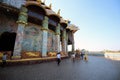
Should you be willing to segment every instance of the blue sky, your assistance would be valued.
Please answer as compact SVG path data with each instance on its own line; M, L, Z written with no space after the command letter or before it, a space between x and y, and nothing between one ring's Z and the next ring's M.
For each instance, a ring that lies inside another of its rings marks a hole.
M75 49L83 49L83 48L90 51L104 50L108 49L109 50L120 50L120 0L46 0L46 5L50 5L48 4L52 3L52 9L56 12L59 10L57 9L61 9L61 15L64 19L68 19L72 22L71 23L76 25L80 27L79 28L80 30L75 33Z

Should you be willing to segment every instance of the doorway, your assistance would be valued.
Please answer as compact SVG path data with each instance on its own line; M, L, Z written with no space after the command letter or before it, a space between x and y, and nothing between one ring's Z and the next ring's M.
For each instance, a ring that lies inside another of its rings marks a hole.
M11 51L13 53L10 55L13 55L14 46L16 37L16 33L14 32L5 32L1 34L0 39L0 51Z

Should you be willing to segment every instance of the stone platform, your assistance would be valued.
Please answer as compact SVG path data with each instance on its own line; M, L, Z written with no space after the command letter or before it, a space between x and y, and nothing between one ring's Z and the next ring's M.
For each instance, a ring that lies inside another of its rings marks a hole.
M56 61L57 58L55 57L44 57L42 58L32 58L26 59L12 60L7 60L7 66L20 65L34 64L42 63L45 62ZM67 56L63 56L60 58L64 59L69 58ZM0 66L2 64L2 60L0 60Z
M88 56L88 62L87 62L83 60L75 60L75 62L71 61L71 59L62 59L62 60L59 66L58 66L56 61L54 61L43 63L31 65L25 65L11 66L7 66L4 68L0 67L0 80L120 80L120 61L118 61L107 59L103 57L95 56Z

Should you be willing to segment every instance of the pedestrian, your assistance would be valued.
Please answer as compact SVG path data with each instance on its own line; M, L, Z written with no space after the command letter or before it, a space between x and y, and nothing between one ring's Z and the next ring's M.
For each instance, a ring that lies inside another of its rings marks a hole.
M84 48L82 51L81 49L81 59L83 60L85 52Z
M75 53L73 53L71 57L73 62L75 61Z
M61 60L61 55L59 51L57 54L57 64L59 67Z
M2 60L2 67L5 67L6 65L6 61L7 57L6 53L7 52L3 53Z
M88 56L87 53L85 53L84 59L87 63L88 60Z

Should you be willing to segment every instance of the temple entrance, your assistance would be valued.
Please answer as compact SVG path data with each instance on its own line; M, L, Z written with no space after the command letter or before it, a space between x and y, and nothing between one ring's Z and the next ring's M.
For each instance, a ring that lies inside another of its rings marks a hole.
M12 51L13 53L15 41L16 35L16 33L12 32L5 32L1 34L0 39L0 51Z

